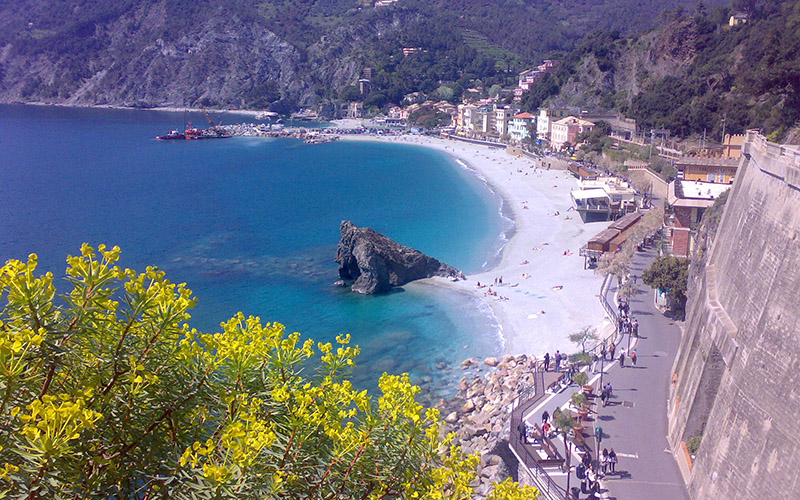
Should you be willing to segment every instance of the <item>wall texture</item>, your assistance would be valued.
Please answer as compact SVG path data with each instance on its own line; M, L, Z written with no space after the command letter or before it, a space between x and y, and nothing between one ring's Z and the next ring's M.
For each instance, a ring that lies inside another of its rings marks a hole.
M687 310L686 329L676 363L670 402L669 437L673 450L682 450L682 442L699 435L703 436L693 464L681 453L676 453L694 500L792 498L800 491L800 434L797 430L800 411L800 229L800 152L770 143L752 130L747 136L737 176L704 270L697 275Z

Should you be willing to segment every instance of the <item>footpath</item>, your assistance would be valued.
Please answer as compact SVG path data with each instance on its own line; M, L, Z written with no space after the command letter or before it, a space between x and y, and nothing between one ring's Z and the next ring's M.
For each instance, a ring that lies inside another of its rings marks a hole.
M681 340L681 332L678 324L655 307L652 289L641 282L641 274L658 255L653 246L633 256L630 274L638 277L638 293L630 299L631 315L639 320L639 337L634 344L637 355L637 366L632 366L627 355L623 369L615 362L603 379L612 383L613 395L607 407L600 407L596 423L602 427L603 435L599 450L613 447L619 459L616 475L606 475L602 481L601 498L620 500L690 500L680 472L667 441L667 408L672 366ZM616 291L613 287L609 291L609 302Z
M639 290L630 300L630 314L639 321L639 337L630 339L630 347L637 352L637 364L633 367L627 352L629 339L627 335L618 343L616 353L625 352L625 366L620 368L618 360L603 362L603 383L611 382L613 393L607 406L602 406L596 397L591 416L585 424L586 448L590 449L594 460L604 448L615 450L618 460L615 474L608 474L600 480L599 498L610 500L690 500L677 465L669 448L667 440L667 405L672 366L679 346L681 333L678 324L655 307L652 289L641 282L641 274L657 256L657 251L652 246L633 255L630 276L636 276ZM578 388L573 386L558 394L553 394L541 400L523 416L528 423L541 422L542 413L546 410L552 414L555 407L567 408L569 395ZM551 484L556 483L560 492L543 498L566 498L567 472L548 466L545 470ZM570 488L582 485L575 473L575 466L580 462L582 453L571 445ZM609 304L615 304L616 283L606 291ZM590 383L598 389L600 375L590 371ZM594 438L597 426L603 428L600 443ZM563 454L565 446L560 436L554 439ZM583 492L578 498L584 499L589 495Z

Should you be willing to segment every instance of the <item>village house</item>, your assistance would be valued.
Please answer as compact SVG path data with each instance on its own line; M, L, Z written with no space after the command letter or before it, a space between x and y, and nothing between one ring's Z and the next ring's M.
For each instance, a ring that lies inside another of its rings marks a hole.
M691 236L692 227L700 222L703 214L708 207L712 206L717 198L730 188L730 185L711 182L704 182L697 180L676 179L669 184L667 200L673 211L668 224L670 231L670 242L672 249L672 255L688 258L691 254L693 247L693 240Z
M740 12L732 15L729 19L729 26L732 27L738 26L747 23L749 19L749 15L745 13Z
M508 130L508 134L512 140L520 142L530 137L530 128L535 124L535 116L530 113L524 112L526 113L520 113L514 116L509 125Z
M739 161L738 159L728 158L716 158L684 157L676 162L676 166L679 172L679 178L689 181L699 181L726 184L732 184L735 176Z
M549 141L551 134L551 127L553 122L568 115L568 110L565 108L539 108L539 113L537 119L537 138L543 140Z
M574 146L578 135L582 133L591 131L594 127L594 123L572 116L561 119L552 124L550 142L553 149L560 150L567 144Z
M501 137L509 135L509 126L513 116L514 116L515 112L512 108L507 106L503 107L495 107L494 112L494 129L497 136Z
M531 85L538 81L546 74L552 71L555 67L556 63L552 60L544 60L543 63L535 68L525 70L519 74L518 85L514 91L514 101L517 102L521 101L524 94L530 90Z

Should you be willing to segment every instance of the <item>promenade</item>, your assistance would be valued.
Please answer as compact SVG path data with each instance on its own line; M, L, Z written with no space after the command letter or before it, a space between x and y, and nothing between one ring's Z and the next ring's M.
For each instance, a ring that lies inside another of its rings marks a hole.
M608 406L598 408L599 414L595 422L602 427L603 433L600 449L613 447L619 458L617 469L618 474L606 476L601 482L602 487L601 498L623 500L690 500L679 470L667 442L667 403L673 363L680 343L681 333L678 324L655 307L651 288L638 279L639 291L630 301L631 314L639 320L639 337L634 344L637 355L637 364L634 368L626 355L625 367L621 369L616 361L603 379L612 383L614 394ZM655 248L651 247L634 255L630 273L639 277L657 256ZM617 291L612 287L609 296ZM627 348L627 337L623 343Z
M614 392L607 406L603 407L596 396L589 420L585 424L586 448L590 449L594 460L603 448L614 448L619 460L615 474L608 474L600 480L599 498L610 500L689 500L680 472L667 443L667 402L672 365L679 346L681 333L678 324L655 307L652 289L641 282L641 274L657 256L657 250L652 246L633 256L630 274L638 277L638 291L630 300L631 314L639 320L639 338L631 339L631 348L637 351L637 365L632 367L628 353L628 336L624 337L617 347L617 358L622 350L626 353L625 366L620 368L618 360L606 361L604 365L603 382L610 382ZM570 395L579 388L573 386L561 392L544 397L525 413L525 420L530 423L541 422L542 412L546 410L551 413L555 407L566 408ZM550 479L558 485L561 492L542 497L564 499L567 483L566 473L552 467L545 469ZM575 474L575 467L582 454L572 445L570 488L581 485ZM615 284L606 291L609 303L614 304ZM595 437L595 426L602 427L602 437L598 447ZM591 383L598 387L600 375L589 372ZM562 436L553 439L563 455L564 445ZM583 492L578 498L583 499L589 495Z

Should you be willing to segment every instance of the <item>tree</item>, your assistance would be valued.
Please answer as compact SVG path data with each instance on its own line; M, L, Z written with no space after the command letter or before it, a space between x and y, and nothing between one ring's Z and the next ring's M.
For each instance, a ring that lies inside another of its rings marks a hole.
M676 300L679 304L683 305L686 299L689 260L671 256L661 256L654 261L649 268L643 271L642 276L643 283L666 292Z
M574 343L580 345L581 349L581 352L586 352L585 343L594 340L599 339L596 333L596 329L590 326L585 326L575 333L569 335L569 340Z
M595 271L605 277L609 275L615 276L619 280L626 276L630 267L630 262L632 254L629 250L628 246L624 246L616 252L607 252L603 253L598 261L597 267Z
M67 280L71 286L58 301L52 274L36 277L37 256L31 255L27 262L9 260L0 270L0 496L19 498L217 498L470 498L478 455L462 456L458 447L451 446L452 434L440 440L441 423L437 409L425 409L414 400L420 389L412 385L407 374L381 376L377 400L354 388L347 377L360 349L349 345L349 336L337 337L337 346L300 339L299 333L286 334L283 326L239 314L222 324L220 333L204 334L190 327L188 310L196 303L185 284L173 284L155 267L140 273L116 266L121 250L82 246L81 255L68 257ZM507 482L497 487L511 499L539 493Z

